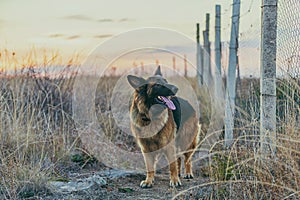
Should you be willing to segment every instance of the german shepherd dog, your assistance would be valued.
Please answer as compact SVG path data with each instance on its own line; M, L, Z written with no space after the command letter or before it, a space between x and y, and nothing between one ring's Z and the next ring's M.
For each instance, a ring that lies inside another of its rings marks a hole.
M178 89L176 86L169 84L165 78L163 78L159 65L154 75L145 80L144 78L131 75L127 76L128 82L135 90L130 108L131 128L144 157L147 173L147 178L140 183L140 187L144 188L148 188L152 187L154 180L155 167L156 161L160 154L164 154L168 160L170 173L170 187L176 187L182 185L179 178L181 171L181 155L183 154L184 158L185 172L184 179L193 179L191 158L195 151L197 144L198 134L200 127L195 111L188 101L175 96Z

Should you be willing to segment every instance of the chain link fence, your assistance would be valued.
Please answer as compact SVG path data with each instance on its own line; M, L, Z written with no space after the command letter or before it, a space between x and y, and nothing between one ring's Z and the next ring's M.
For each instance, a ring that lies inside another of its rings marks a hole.
M299 15L300 11L300 0L279 0L278 3L277 36L277 58L278 74L281 75L288 76L294 78L300 78L300 19Z
M283 132L293 135L291 130L299 129L300 125L299 123L300 115L300 19L299 15L300 11L300 0L279 0L278 3L277 35L277 72L278 76L277 85L277 99L278 103L277 110L278 123L280 124L279 129Z
M259 130L260 96L259 82L260 72L261 36L261 0L245 1L247 0L241 0L240 27L238 53L236 106L237 104L236 120L235 124L239 127L246 127L250 124L249 133L239 133L240 135L252 133L258 134ZM291 125L295 127L298 122L299 124L300 96L300 20L299 16L300 10L300 0L278 0L277 37L277 96L278 102L277 113L279 128L283 131L288 130L281 125ZM222 73L226 75L228 65L229 45L223 37L222 50ZM223 25L223 32L229 32L229 26ZM242 121L238 119L243 119Z

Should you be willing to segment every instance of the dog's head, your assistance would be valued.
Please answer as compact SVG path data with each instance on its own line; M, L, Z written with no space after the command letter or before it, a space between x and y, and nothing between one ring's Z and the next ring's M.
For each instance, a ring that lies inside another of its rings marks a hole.
M154 76L149 77L148 79L144 79L144 78L131 75L128 75L127 78L129 83L135 90L135 95L134 100L135 102L138 106L140 110L150 109L151 106L156 105L156 104L161 105L165 108L168 108L172 110L175 110L176 108L174 104L171 99L176 93L177 93L178 89L175 85L169 84L165 78L163 78L160 67L159 65L157 69L155 72ZM144 106L145 108L142 107Z

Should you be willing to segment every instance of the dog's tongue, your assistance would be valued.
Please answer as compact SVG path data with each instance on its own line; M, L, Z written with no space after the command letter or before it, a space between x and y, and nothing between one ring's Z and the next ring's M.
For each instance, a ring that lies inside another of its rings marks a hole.
M172 101L166 97L162 96L160 96L161 98L165 103L168 108L172 110L176 110L176 107Z

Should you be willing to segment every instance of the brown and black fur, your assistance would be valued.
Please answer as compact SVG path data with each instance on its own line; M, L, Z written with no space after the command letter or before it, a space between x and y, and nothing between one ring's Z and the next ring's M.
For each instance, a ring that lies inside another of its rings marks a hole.
M155 167L156 160L159 155L164 154L169 162L170 176L170 186L180 186L181 184L179 177L181 172L181 155L184 155L185 174L184 178L189 179L193 178L191 158L195 151L197 144L199 125L195 110L192 107L187 101L175 96L178 89L176 86L170 84L163 78L159 66L155 73L155 75L150 77L146 80L140 77L129 75L127 77L130 84L135 90L130 109L131 125L131 129L137 140L143 154L146 166L147 174L146 180L142 181L140 185L143 188L147 188L152 187L154 179ZM172 110L157 99L157 96L168 96L176 106L176 110Z

